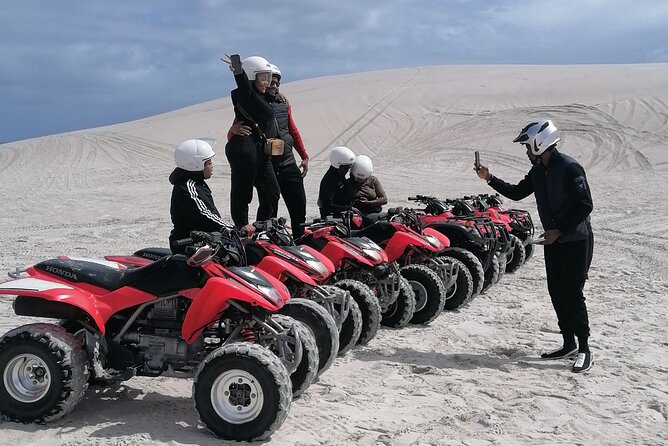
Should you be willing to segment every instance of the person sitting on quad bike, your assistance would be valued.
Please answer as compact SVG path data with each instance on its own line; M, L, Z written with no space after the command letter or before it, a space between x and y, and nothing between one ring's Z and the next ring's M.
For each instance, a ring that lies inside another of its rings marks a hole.
M352 201L351 205L359 210L363 217L363 225L367 226L377 221L381 215L383 205L387 204L388 200L384 190L378 178L373 175L373 164L371 159L367 156L363 155L358 155L350 170L350 175L346 182L347 189Z
M211 178L213 171L212 159L216 153L208 142L196 139L191 139L180 144L175 148L174 156L176 167L169 177L169 181L173 186L170 209L171 219L174 226L169 237L171 253L185 253L185 246L179 246L173 242L189 237L191 231L215 232L230 225L223 220L214 203L211 190L204 180ZM250 224L243 227L242 231L249 235L253 235L254 227Z
M318 202L321 218L325 218L329 216L339 217L342 211L350 210L350 198L345 187L346 175L355 161L355 154L350 148L339 146L330 150L330 167L323 177L320 183Z
M528 174L516 185L509 184L493 176L485 166L480 166L476 169L477 175L498 192L513 200L520 200L534 193L540 219L545 232L543 241L548 290L551 297L563 338L563 346L555 351L541 354L543 359L557 359L577 356L572 368L572 372L585 372L591 367L592 357L588 344L590 329L583 290L593 254L593 236L590 220L590 214L593 208L591 193L583 167L572 158L557 151L557 144L560 140L557 128L550 120L542 120L528 124L513 141L524 145L532 166ZM579 349L576 345L575 337L578 337Z

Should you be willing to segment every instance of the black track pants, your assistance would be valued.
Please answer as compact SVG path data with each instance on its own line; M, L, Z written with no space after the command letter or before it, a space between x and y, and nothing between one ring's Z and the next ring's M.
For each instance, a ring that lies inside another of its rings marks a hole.
M259 206L257 212L257 221L268 220L274 214L278 204L279 194L279 186L270 161L261 148L254 144L236 145L227 144L225 152L231 167L230 207L232 220L237 227L241 227L249 223L248 209L253 197L253 187L257 188Z
M548 290L558 319L558 325L566 340L574 335L581 339L589 338L589 320L583 291L593 253L593 234L588 240L547 245L544 248Z
M282 196L289 213L293 236L297 238L304 234L304 229L301 225L305 222L306 214L306 197L302 174L297 164L293 162L284 166L275 166L274 170L280 189L281 196ZM277 217L277 208L272 216Z

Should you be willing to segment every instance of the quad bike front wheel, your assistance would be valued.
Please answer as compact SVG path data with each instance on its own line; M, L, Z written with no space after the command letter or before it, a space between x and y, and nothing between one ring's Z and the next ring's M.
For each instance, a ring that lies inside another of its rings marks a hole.
M26 325L13 329L0 338L0 373L3 377L0 381L0 413L10 420L25 423L32 422L43 423L55 420L70 412L83 397L87 388L89 371L85 352L74 336L58 325L38 323Z
M245 342L235 342L218 348L209 354L199 366L196 371L193 384L193 398L200 418L207 428L217 436L227 440L245 441L266 439L282 425L289 412L292 400L292 388L287 369L281 360L269 350L261 345Z

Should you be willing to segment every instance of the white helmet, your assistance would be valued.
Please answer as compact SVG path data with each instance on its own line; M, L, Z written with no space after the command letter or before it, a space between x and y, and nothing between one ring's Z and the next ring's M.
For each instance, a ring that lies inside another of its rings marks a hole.
M273 65L268 62L265 58L258 56L252 56L247 58L242 61L242 67L246 75L251 82L255 81L257 74L267 72L272 73L273 69Z
M195 172L204 170L205 161L213 157L215 153L209 143L205 141L196 139L191 139L179 144L176 148L174 155L176 166L185 170Z
M541 120L536 122L532 122L522 129L520 133L512 142L516 142L529 145L532 154L537 156L542 154L550 147L557 143L560 139L558 130L551 120Z
M367 156L363 155L356 156L356 158L351 168L350 173L356 180L364 181L368 179L372 176L373 172L373 164L371 159Z
M272 64L272 77L275 76L277 76L280 82L281 78L281 72L279 68L276 65Z
M355 160L355 156L354 152L350 149L346 147L342 146L338 146L331 149L330 154L330 165L337 169L343 166L349 166L353 164Z

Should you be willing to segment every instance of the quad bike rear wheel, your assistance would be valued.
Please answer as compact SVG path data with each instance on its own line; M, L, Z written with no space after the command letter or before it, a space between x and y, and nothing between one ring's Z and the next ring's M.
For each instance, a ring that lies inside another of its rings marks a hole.
M483 287L481 293L486 293L491 287L493 285L498 282L499 278L499 262L498 258L496 254L493 254L491 263L485 272L485 279Z
M358 305L353 299L350 299L348 315L344 321L339 334L339 347L338 356L344 356L350 349L356 345L362 330L362 314Z
M400 279L400 291L396 301L389 305L388 309L383 313L381 323L384 326L395 328L403 328L409 323L414 314L416 302L414 291L409 282L402 276Z
M416 264L410 264L401 268L401 274L409 283L413 289L416 299L416 304L414 314L410 321L413 324L428 324L434 320L443 310L446 299L446 291L441 280L435 271L424 265Z
M319 359L318 370L316 376L320 375L330 367L336 358L339 348L339 334L334 320L330 314L320 305L313 301L301 298L291 298L279 311L279 313L289 316L305 324L312 332L314 336L318 350Z
M218 348L209 354L199 366L196 371L193 383L193 398L200 418L207 428L217 436L227 440L245 441L266 439L282 425L288 414L292 400L292 388L287 369L281 360L269 350L260 345L246 342L235 342Z
M9 420L24 423L34 422L43 423L55 420L70 412L83 397L87 388L89 374L87 357L82 347L73 335L69 333L60 325L37 323L22 326L11 330L0 338L0 373L3 377L0 381L0 413Z
M368 344L376 335L380 327L381 319L381 308L378 299L372 290L365 284L357 280L349 279L344 279L335 283L336 286L349 292L355 302L357 303L362 316L362 329L357 344Z
M451 311L459 308L463 305L471 300L473 296L473 279L469 270L463 263L456 259L452 259L458 266L458 273L455 283L446 291L447 297L444 308Z
M302 357L295 371L290 374L290 378L292 383L293 399L295 399L305 392L315 380L318 370L319 361L317 345L312 331L305 325L301 322L289 316L278 314L273 314L272 319L277 322L286 329L294 329L298 336L293 339L301 343Z
M473 298L479 294L482 290L484 282L484 276L485 272L482 264L478 258L471 252L463 248L455 247L450 247L445 249L445 251L440 256L451 257L458 260L464 264L469 271L471 275L473 285L471 298Z
M525 247L520 239L511 233L510 237L513 242L514 247L512 251L508 254L507 258L507 262L505 270L506 273L514 273L523 265L526 260L526 251Z

